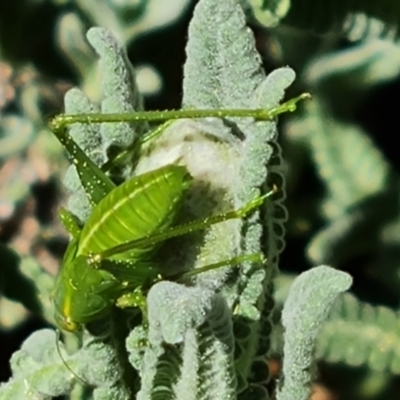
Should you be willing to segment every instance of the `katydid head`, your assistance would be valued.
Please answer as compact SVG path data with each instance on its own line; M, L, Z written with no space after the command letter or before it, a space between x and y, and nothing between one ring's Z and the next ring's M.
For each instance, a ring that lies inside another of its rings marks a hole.
M77 238L71 241L67 249L63 259L62 268L56 280L52 295L52 298L54 306L54 319L58 328L65 331L72 332L80 330L81 326L72 319L69 312L70 306L70 297L68 289L72 282L68 278L69 273L68 272L72 267L76 253L79 239Z
M79 256L68 264L63 265L62 272L59 276L56 282L56 288L54 296L55 313L54 317L57 325L60 329L72 332L82 329L84 324L96 319L103 317L109 310L112 304L112 298L108 294L108 290L112 290L119 285L112 276L112 275L105 271L96 269L88 265L87 256Z
M56 324L60 329L71 332L77 331L83 328L83 325L90 321L101 317L108 311L112 304L112 302L107 294L109 290L113 290L117 283L112 275L105 271L94 268L88 261L88 257L81 255L76 257L76 252L78 241L74 239L70 244L63 259L62 268L56 282L53 295L55 310L54 316Z
M66 260L68 255L68 247L61 272L57 278L54 290L53 299L55 312L54 313L54 317L57 327L64 331L73 332L78 331L82 329L82 324L77 321L74 316L75 312L75 305L76 301L75 296L72 295L75 291L74 283L70 276L69 271L73 269L74 260Z

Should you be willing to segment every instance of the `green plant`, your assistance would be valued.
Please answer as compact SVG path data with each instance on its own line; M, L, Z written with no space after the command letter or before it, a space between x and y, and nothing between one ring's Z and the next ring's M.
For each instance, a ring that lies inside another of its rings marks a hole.
M149 279L145 313L108 308L101 319L89 322L81 335L64 334L58 354L54 329L36 330L11 358L12 378L0 386L0 399L48 399L63 395L73 399L166 399L309 399L311 387L318 377L317 362L322 361L322 379L325 383L324 368L339 376L333 387L345 399L384 399L396 396L395 379L399 369L396 328L398 321L398 178L389 153L382 154L356 115L377 85L390 82L398 76L399 58L397 39L398 3L288 1L198 0L189 28L181 106L174 99L180 89L171 90L167 69L138 55L143 45L165 22L179 26L179 16L191 15L190 2L184 0L155 16L156 1L122 2L39 1L16 1L12 27L7 21L7 6L0 5L0 55L10 64L0 64L0 177L0 211L1 265L0 335L26 320L27 310L53 326L54 261L47 263L53 237L63 238L54 214L36 211L46 207L54 211L60 191L56 183L67 164L61 161L62 149L53 143L47 124L48 114L59 113L61 98L64 94L66 114L132 113L143 110L143 104L155 101L157 93L171 93L171 99L158 108L208 109L276 109L284 96L309 90L313 96L292 115L279 117L280 139L277 135L277 120L261 121L241 117L171 120L159 127L148 121L72 125L68 131L97 169L69 167L64 182L70 194L67 208L79 229L86 224L99 200L86 196L94 176L105 177L105 193L97 186L101 198L116 185L151 171L164 171L165 165L182 164L193 181L175 218L178 225L237 209L276 186L280 190L243 220L232 220L165 241L151 260L174 277L173 281ZM56 25L51 36L71 70L63 75L52 69L58 84L44 78L44 71L51 71L48 55L41 62L25 53L36 11L51 9ZM174 279L184 271L262 252L266 265L247 259L237 268L219 268L183 281ZM265 363L273 356L282 358L282 373L276 381ZM26 251L23 243L25 222L36 232L33 245ZM358 274L353 294L334 300L350 286L350 276L338 269ZM41 187L54 188L58 195L41 205ZM247 22L255 28L259 57ZM141 137L156 128L153 138L142 143ZM132 69L125 47L133 54L136 74ZM296 277L286 272L310 269ZM387 113L393 103L381 101ZM280 258L287 239L289 251ZM69 87L71 81L79 82L79 89ZM58 80L68 76L67 88ZM270 72L266 77L260 61ZM176 44L170 37L164 43ZM292 218L287 223L287 208Z

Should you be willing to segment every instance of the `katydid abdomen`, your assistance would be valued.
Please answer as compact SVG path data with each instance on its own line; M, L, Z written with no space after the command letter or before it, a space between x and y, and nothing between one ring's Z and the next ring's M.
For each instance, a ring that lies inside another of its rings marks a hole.
M94 208L90 217L82 230L76 256L98 253L126 242L149 236L170 226L176 218L185 194L192 180L186 168L178 165L169 165L136 177L120 185L111 192ZM128 260L133 263L146 258L147 254L154 252L155 246L145 248L138 247L126 252L109 258L115 260Z

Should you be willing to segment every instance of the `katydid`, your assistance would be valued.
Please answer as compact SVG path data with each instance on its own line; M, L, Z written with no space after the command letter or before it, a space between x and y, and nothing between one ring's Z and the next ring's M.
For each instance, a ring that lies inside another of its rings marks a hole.
M113 305L135 305L136 293L146 290L158 279L176 279L185 275L169 276L161 271L154 262L154 254L160 245L168 239L196 231L227 220L245 217L260 205L269 194L257 197L240 209L198 220L182 225L174 226L180 207L191 184L192 178L185 166L171 164L135 177L117 186L86 155L66 132L66 126L75 123L110 122L176 119L180 118L227 117L250 117L260 120L269 120L286 111L293 111L297 101L306 96L302 95L272 110L189 110L158 112L144 112L129 114L98 114L60 115L51 122L52 130L69 153L76 167L83 186L92 204L92 213L82 228L72 214L65 211L61 213L61 219L73 238L66 251L54 291L55 321L62 330L76 331L84 325L105 315ZM233 265L245 261L263 261L260 254L250 254L237 257L195 270L188 273L197 273L224 265Z

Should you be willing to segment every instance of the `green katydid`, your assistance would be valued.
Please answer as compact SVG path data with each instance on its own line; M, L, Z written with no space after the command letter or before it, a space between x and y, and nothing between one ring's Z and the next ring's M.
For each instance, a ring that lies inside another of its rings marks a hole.
M160 244L171 238L207 228L211 225L231 219L242 218L261 205L269 194L257 197L240 209L177 226L173 226L192 179L185 166L171 164L135 177L117 186L92 162L67 133L67 126L74 123L129 122L169 120L181 118L226 117L251 117L257 120L269 120L284 112L294 110L298 101L308 95L302 95L272 110L188 110L157 112L141 112L129 114L99 114L59 115L51 123L51 129L70 154L79 176L93 207L91 214L82 229L72 214L63 210L61 218L72 238L63 260L63 264L54 289L55 321L62 330L76 331L85 324L104 316L114 304L122 306L139 304L139 293L160 278L161 272L152 259ZM244 261L263 261L260 254L250 254L237 257L181 274L180 276L196 273L226 265L238 264ZM180 277L163 275L163 279L175 279Z

